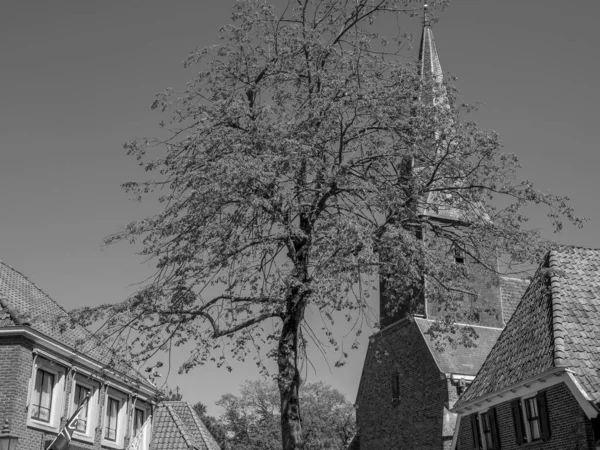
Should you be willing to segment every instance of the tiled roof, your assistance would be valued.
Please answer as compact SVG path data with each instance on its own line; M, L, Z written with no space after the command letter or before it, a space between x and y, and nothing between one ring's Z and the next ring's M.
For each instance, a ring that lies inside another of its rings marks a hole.
M0 303L0 327L7 327L26 324L35 330L87 356L108 367L114 368L118 371L149 387L153 387L143 376L121 361L116 361L108 348L95 339L89 331L80 325L70 322L66 311L32 282L19 272L6 264L0 261L0 298L4 299Z
M448 345L441 349L436 343L447 343L446 336L442 335L435 339L430 335L426 333L436 321L427 319L415 318L415 322L419 328L424 337L425 341L441 372L446 373L474 376L478 371L502 330L498 328L482 327L471 325L479 337L474 341L475 347L467 349L461 346L454 348Z
M572 370L579 383L595 403L600 402L600 377L597 371L600 367L600 250L565 247L550 252L545 262L537 273L518 307L493 348L474 381L459 400L455 407L510 386L527 378L536 376L553 367L567 367Z
M517 278L500 277L500 285L502 304L502 308L503 320L505 324L510 320L526 289L530 285L530 280L526 280Z
M220 450L220 448L189 402L177 401L168 401L158 405L155 412L152 428L152 439L151 450L185 450L189 449L206 450Z

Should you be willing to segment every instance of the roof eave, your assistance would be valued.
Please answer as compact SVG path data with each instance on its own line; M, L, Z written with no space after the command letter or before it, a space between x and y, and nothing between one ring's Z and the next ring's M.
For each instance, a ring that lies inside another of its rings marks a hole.
M149 400L158 393L158 390L145 385L125 374L108 369L105 365L94 359L90 358L44 334L28 326L19 325L21 326L15 326L0 328L0 338L4 336L23 336L48 349L63 355L72 362L76 362L90 369L109 374L109 376L114 383L130 389L133 385L138 390L146 394ZM126 385L124 381L128 382Z

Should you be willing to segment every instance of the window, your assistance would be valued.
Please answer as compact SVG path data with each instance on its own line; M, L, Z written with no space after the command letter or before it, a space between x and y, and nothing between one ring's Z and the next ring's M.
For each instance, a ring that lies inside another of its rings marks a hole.
M135 408L134 419L134 423L133 436L136 436L138 432L142 427L144 423L145 417L145 411L141 409L137 408Z
M454 246L454 259L456 264L465 264L465 254L463 250L457 246Z
M105 439L111 441L116 442L117 438L119 412L120 408L120 404L119 400L109 396L107 404L106 424L105 431Z
M87 428L89 413L89 399L86 399L83 408L79 414L76 429L76 431L86 434ZM75 394L73 400L73 412L77 409L83 400L90 394L91 390L88 388L77 383L75 389Z
M66 368L56 362L38 356L35 357L31 371L31 375L27 397L27 426L53 433L59 431L60 421L65 412L64 407L64 386L65 382Z
M473 450L483 450L480 430L479 417L477 413L471 415L471 426L473 445Z
M473 445L473 450L498 450L501 448L495 408L491 408L487 411L479 414L475 413L470 416Z
M67 416L69 417L74 413L83 401L83 407L78 416L78 421L73 436L74 439L90 443L94 443L96 429L98 425L98 418L100 406L99 403L99 385L88 376L81 373L75 373L72 384L71 390L70 405Z
M550 429L545 392L541 392L533 396L515 400L511 404L513 415L513 423L515 431L516 443L519 444L541 440L546 441L550 438Z
M484 448L486 450L497 450L501 448L500 443L496 417L496 408L491 408L487 411L480 414L480 423L483 434L483 446L480 442L480 448Z
M103 403L104 409L102 415L103 422L102 424L101 445L117 449L124 448L125 435L131 432L131 422L128 421L128 395L111 387L107 387Z
M536 398L525 399L524 403L527 421L526 422L527 434L531 437L531 441L535 441L541 439L540 419L538 411L538 407Z
M398 402L399 400L400 388L400 377L399 373L394 373L392 376L392 402Z
M50 422L52 409L52 394L55 382L55 375L42 369L38 369L37 372L34 391L32 401L32 407L31 418L48 423Z

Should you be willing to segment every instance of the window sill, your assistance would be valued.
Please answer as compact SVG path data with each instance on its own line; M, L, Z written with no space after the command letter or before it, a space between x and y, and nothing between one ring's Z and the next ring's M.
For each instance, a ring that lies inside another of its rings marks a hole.
M102 439L101 442L101 446L105 448L115 449L120 450L124 449L124 443L117 442L113 442Z
M58 426L53 426L52 424L35 421L34 419L28 418L27 423L27 427L39 430L46 432L54 433L58 434L60 430Z
M74 440L93 444L94 442L94 436L91 436L75 431L72 438Z

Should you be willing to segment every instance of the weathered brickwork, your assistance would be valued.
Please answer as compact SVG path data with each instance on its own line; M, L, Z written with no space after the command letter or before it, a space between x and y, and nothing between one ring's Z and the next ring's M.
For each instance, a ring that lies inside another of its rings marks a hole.
M45 450L56 434L40 430L27 425L27 412L26 405L33 360L33 344L27 340L20 338L0 339L0 420L4 423L4 418L9 418L11 431L19 437L19 450ZM100 450L104 447L100 445L102 429L98 426L95 431L94 444L76 438L72 440L71 448L90 450ZM67 382L65 386L64 401L62 405L61 428L65 425L68 418L68 403L71 397L72 382ZM131 401L128 405L128 430L131 423L133 409ZM104 413L102 400L100 401L98 411L98 425ZM100 388L99 399L104 399L104 388ZM125 449L129 441L129 436L125 437Z
M366 358L357 401L358 405L357 420L360 433L360 450L401 450L406 449L439 450L444 448L443 437L443 423L444 409L448 400L448 386L447 381L440 372L417 327L413 322L406 319L372 338ZM399 400L392 401L392 384L395 373L399 377Z
M593 439L594 439L591 422L587 417L565 384L561 383L546 390L551 436L549 440L545 442L541 441L517 445L510 402L505 402L496 406L498 425L501 447L504 450L524 449L529 450L594 450ZM457 443L457 450L470 450L474 449L472 435L471 424L468 416L462 417Z

